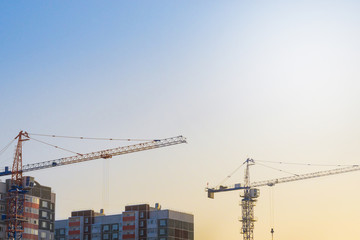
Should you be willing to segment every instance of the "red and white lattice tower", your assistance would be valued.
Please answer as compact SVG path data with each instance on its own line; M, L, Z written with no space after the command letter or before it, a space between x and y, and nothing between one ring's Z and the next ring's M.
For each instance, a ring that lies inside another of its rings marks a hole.
M22 234L24 230L23 224L25 220L24 215L24 208L25 194L26 192L23 187L22 164L22 143L30 139L27 132L20 131L20 132L15 139L18 139L12 170L12 175L7 198L7 230L9 240L16 240L22 238Z

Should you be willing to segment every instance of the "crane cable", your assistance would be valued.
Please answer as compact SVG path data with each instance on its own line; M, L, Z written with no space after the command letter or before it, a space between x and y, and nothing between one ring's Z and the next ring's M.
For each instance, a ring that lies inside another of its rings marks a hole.
M333 164L320 164L304 163L299 163L283 162L270 161L260 160L255 160L258 162L263 162L272 163L281 164L296 165L311 166L315 166L332 167L346 167L355 166L353 165L349 165Z
M5 147L0 150L0 155L2 155L13 143L16 139L14 139L8 143Z
M103 167L102 192L102 209L106 210L110 210L107 208L109 208L110 192L109 193L110 189L110 163L109 159L104 158L103 160L103 164L102 169Z
M43 134L29 133L29 135L40 136L46 137L61 138L70 138L74 139L91 140L105 140L122 141L155 141L158 139L133 139L109 138L101 138L89 137L85 137L67 136L53 135Z
M244 162L232 172L218 184L217 187L219 187L221 185L227 180L232 177L232 175L236 173L244 164L245 166L246 161Z
M16 139L14 139L8 143L4 148L0 150L0 155L4 153L11 145Z
M227 180L232 177L232 175L236 173L244 164L245 166L246 161L245 161L225 178L216 186L219 187L221 185ZM265 167L270 168L274 170L275 170L286 173L293 175L298 176L298 174L296 174L289 172L283 170L268 166L264 164L258 163L259 159L258 161L257 159L255 163ZM259 161L262 162L267 162L265 161Z
M298 176L298 174L293 173L280 169L268 166L264 164L258 163L256 160L256 164L269 168L275 170L286 173L293 175Z
M108 159L104 159L103 166L103 175L102 194L102 201L103 209L108 209L109 203L109 163ZM69 152L74 153L78 155L82 155L82 154L63 148L46 142L36 139L32 137L29 137L29 139L33 140L46 145ZM81 139L85 139L87 138L83 138ZM31 134L34 135L36 134Z
M272 236L272 240L275 238L273 238L274 232L274 189L273 191L274 187L272 185L270 188L270 228L271 228L270 232Z
M55 148L60 149L64 151L70 152L81 156L82 154L79 153L74 151L63 148L49 143L36 139L35 139L31 137L29 137L29 139L39 142L46 145L51 146Z
M102 138L84 137L66 136L55 135L43 134L32 133L28 133L28 135L40 136L44 137L63 138L68 138L86 140L105 140L124 141L156 141L156 139L128 139L110 138ZM78 155L82 155L82 154L77 152L60 147L34 138L29 136L29 139L42 143L46 145L51 146L55 148L60 149L64 151L70 152ZM13 142L15 140L14 138ZM1 151L0 153L1 155Z

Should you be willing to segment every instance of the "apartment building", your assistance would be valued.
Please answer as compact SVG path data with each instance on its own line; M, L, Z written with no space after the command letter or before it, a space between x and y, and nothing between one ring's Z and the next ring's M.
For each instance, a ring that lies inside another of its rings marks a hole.
M61 240L75 239L80 240L120 240L124 239L131 240L194 240L194 216L191 214L169 210L162 210L159 204L156 204L155 207L151 207L147 204L134 205L126 206L124 211L120 214L112 215L105 215L103 212L97 213L92 210L80 211L72 212L71 217L65 220L61 220L55 221L55 240Z
M0 214L5 217L6 211L6 194L7 190L6 185L4 182L0 182ZM6 223L3 218L0 218L0 240L4 240L6 236Z
M28 240L50 240L54 239L54 232L55 210L55 201L56 195L52 192L50 187L40 185L38 182L34 181L34 185L30 191L25 195L24 210L24 216L26 220L24 223L24 231L21 239ZM6 206L6 195L8 190L10 186L10 179L7 179L6 182L0 182L0 212L2 216L0 223L0 240L7 239L5 216L7 211Z

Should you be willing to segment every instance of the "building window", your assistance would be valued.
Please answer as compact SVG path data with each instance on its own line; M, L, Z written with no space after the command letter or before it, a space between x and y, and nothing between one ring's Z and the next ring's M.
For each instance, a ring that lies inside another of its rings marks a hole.
M47 218L48 216L47 212L46 211L42 211L41 215L43 218Z
M89 218L87 217L86 216L85 221L86 224L89 223Z
M144 227L145 223L144 225L144 221L140 221L140 227Z
M106 240L109 239L109 234L105 234L102 236L104 237L102 238Z
M118 240L119 236L118 233L113 233L112 235L112 239L114 240Z
M180 229L182 228L182 224L181 221L175 221L175 228Z
M112 231L118 231L119 229L119 228L118 224L113 224L112 227Z
M43 221L41 224L42 228L46 228L47 226L47 222Z
M189 225L189 230L192 231L194 230L194 225L195 224L191 223Z
M65 229L60 229L60 235L65 235Z
M144 230L141 229L140 232L140 236L144 236Z
M140 218L144 218L144 212L140 212Z
M108 232L110 230L109 225L103 225L103 230L102 228L103 232Z
M41 232L41 238L42 238L46 239L46 232Z
M162 229L159 229L159 235L166 235L166 230L164 228L160 228Z
M42 201L42 207L44 208L48 208L48 202L44 201Z
M166 220L165 219L161 219L160 221L159 219L159 226L163 227L166 226Z
M171 219L168 219L167 224L168 227L173 228L174 228L175 224L175 220Z

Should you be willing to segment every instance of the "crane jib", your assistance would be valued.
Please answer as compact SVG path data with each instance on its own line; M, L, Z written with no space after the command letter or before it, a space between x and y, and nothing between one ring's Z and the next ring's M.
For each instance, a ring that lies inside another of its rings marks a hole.
M348 167L329 170L325 171L321 171L312 173L298 175L294 176L275 179L263 181L255 182L251 183L251 187L272 186L276 184L283 183L314 178L326 176L333 175L350 172L354 171L358 171L360 170L360 166L358 165L354 165L349 167Z
M148 142L131 145L110 149L79 155L47 161L36 163L24 165L22 168L22 172L27 172L49 168L66 165L87 161L104 158L111 158L114 156L137 152L147 150L169 146L183 143L187 143L186 138L182 136L175 137L150 141ZM4 171L0 172L0 176L12 175L12 173L9 169L9 167L5 167Z

